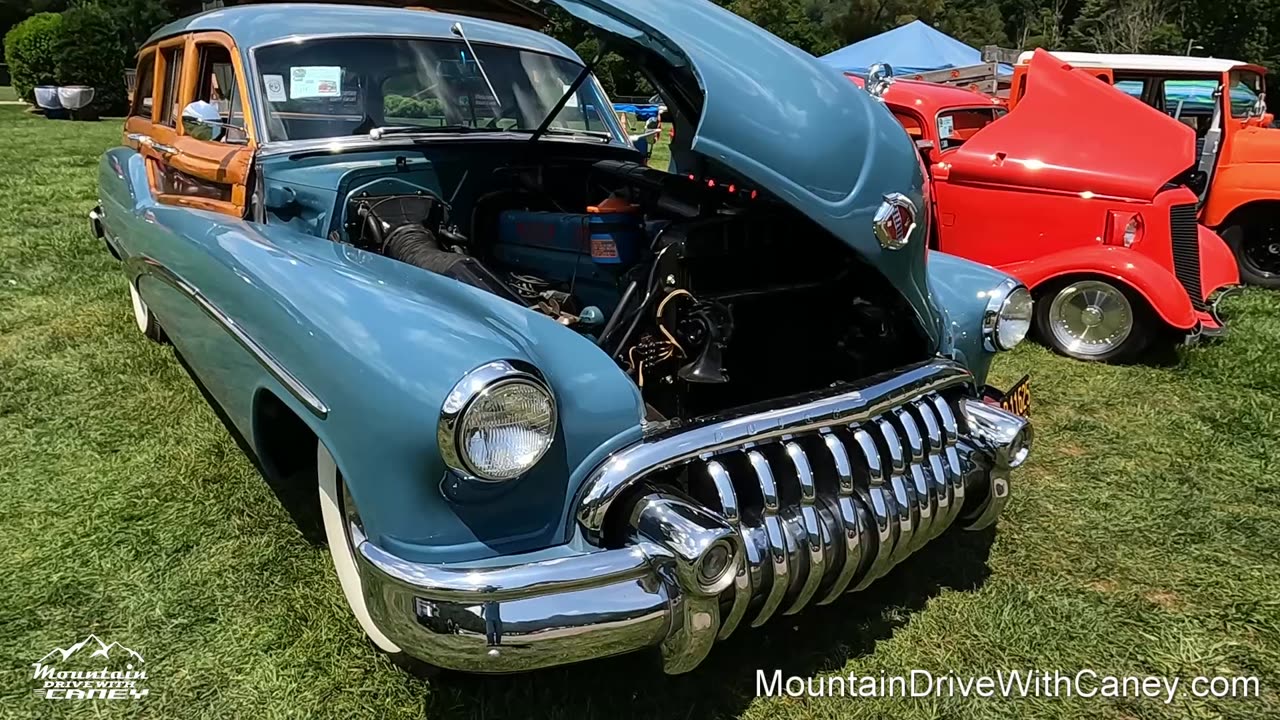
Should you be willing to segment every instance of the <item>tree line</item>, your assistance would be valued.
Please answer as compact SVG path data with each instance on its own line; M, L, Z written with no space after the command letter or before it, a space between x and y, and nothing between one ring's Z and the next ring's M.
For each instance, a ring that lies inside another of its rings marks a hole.
M1280 67L1280 0L713 0L810 53L820 55L919 18L975 48L990 44L1022 49L1041 48L1105 52L1214 55L1259 63L1269 67ZM122 43L135 46L163 21L200 11L199 0L0 0L0 37L22 20L40 12L61 12L71 6L94 5L115 19ZM617 95L643 95L648 86L617 56L606 56L598 72L607 88ZM590 59L598 46L586 30L552 9L548 31Z

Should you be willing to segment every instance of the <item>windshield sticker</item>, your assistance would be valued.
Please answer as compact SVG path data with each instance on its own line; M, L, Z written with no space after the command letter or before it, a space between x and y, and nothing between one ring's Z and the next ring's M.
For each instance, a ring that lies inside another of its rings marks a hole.
M942 116L938 118L938 129L940 137L945 138L952 136L954 133L954 118L948 115L949 116Z
M341 80L342 68L337 66L303 66L291 68L289 94L293 98L335 97L341 97Z
M571 94L565 104L565 107L578 107L579 103L578 102L577 91ZM568 93L571 86L567 84L563 86L562 94Z
M282 75L263 74L263 78L266 92L266 97L269 102L285 102L288 100Z

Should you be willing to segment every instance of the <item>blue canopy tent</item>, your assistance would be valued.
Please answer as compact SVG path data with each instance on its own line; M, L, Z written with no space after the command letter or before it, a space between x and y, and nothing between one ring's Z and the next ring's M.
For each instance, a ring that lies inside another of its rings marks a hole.
M904 75L948 68L978 65L983 62L981 52L919 20L906 24L832 52L820 58L825 62L845 72L865 75L872 64L879 62L889 63L893 67L895 74Z

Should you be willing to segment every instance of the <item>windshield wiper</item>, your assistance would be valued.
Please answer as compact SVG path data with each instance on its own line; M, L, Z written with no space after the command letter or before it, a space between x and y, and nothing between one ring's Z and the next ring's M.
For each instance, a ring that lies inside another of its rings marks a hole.
M482 132L494 132L491 130L464 125L421 126L417 125L407 125L403 126L389 126L375 127L369 131L369 138L375 141L387 136L396 135L429 134L460 134Z
M595 57L583 67L581 71L570 84L559 99L552 107L530 137L530 142L536 142L540 136L548 132L552 122L590 75L593 69L603 56L604 49L602 44Z
M605 131L575 130L576 129L557 127L547 127L542 134L551 135L578 137L588 137L592 139L598 139L607 141L612 139L612 135Z

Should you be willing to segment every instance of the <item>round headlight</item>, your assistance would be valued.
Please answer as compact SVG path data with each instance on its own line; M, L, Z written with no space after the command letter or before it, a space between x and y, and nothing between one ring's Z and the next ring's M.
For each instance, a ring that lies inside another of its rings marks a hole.
M1033 317L1033 298L1025 287L1010 280L991 293L984 325L984 333L988 349L994 351L1006 351L1012 349L1024 340L1030 329Z
M441 417L438 438L443 459L455 473L468 478L492 482L511 480L529 471L543 456L553 443L557 420L554 400L541 379L504 361L479 367L461 380L446 400Z

